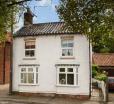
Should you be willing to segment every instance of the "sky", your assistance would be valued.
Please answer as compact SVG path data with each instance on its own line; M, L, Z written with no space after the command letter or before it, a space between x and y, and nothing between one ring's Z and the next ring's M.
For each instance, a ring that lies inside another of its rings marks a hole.
M58 15L57 15L55 7L56 6L59 4L59 0L43 0L39 1L33 0L27 3L27 4L30 8L34 15L35 15L33 19L33 23L42 23L51 22L55 22L59 21ZM22 27L23 25L23 17L22 15L18 22L16 26L16 31Z

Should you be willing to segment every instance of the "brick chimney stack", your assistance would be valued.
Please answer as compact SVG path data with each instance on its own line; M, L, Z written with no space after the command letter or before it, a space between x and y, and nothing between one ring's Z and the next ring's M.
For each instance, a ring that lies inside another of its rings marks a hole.
M27 8L27 12L24 13L24 26L31 25L33 24L33 15L30 9L31 8Z

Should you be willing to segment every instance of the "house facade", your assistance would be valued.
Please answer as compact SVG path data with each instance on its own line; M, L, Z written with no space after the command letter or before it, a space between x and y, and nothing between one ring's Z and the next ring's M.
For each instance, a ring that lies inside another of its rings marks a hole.
M12 88L13 92L24 93L30 93L57 95L76 95L89 97L90 93L90 87L91 75L89 60L89 43L86 37L85 36L78 33L74 33L64 28L64 24L63 22L43 23L35 24L31 24L32 20L28 21L27 22L26 17L24 23L25 25L14 35L13 44L13 79ZM33 15L28 15L31 16Z

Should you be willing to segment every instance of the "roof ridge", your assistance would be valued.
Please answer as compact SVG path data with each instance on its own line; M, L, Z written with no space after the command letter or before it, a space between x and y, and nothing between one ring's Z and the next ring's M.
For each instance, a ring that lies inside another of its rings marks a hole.
M94 54L101 55L109 55L114 54L114 53L93 53L94 56Z
M61 23L65 23L60 21L58 22L50 22L38 23L32 24L35 25L46 24L54 24Z

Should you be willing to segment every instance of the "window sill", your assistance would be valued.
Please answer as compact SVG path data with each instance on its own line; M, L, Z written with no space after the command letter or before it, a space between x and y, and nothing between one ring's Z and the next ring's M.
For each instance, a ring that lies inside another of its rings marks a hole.
M75 57L73 56L61 56L60 59L75 59Z
M19 84L19 86L39 86L39 84Z
M34 57L27 57L23 58L23 60L36 60L36 58Z
M58 84L58 85L55 86L59 87L79 87L79 85L63 85Z

